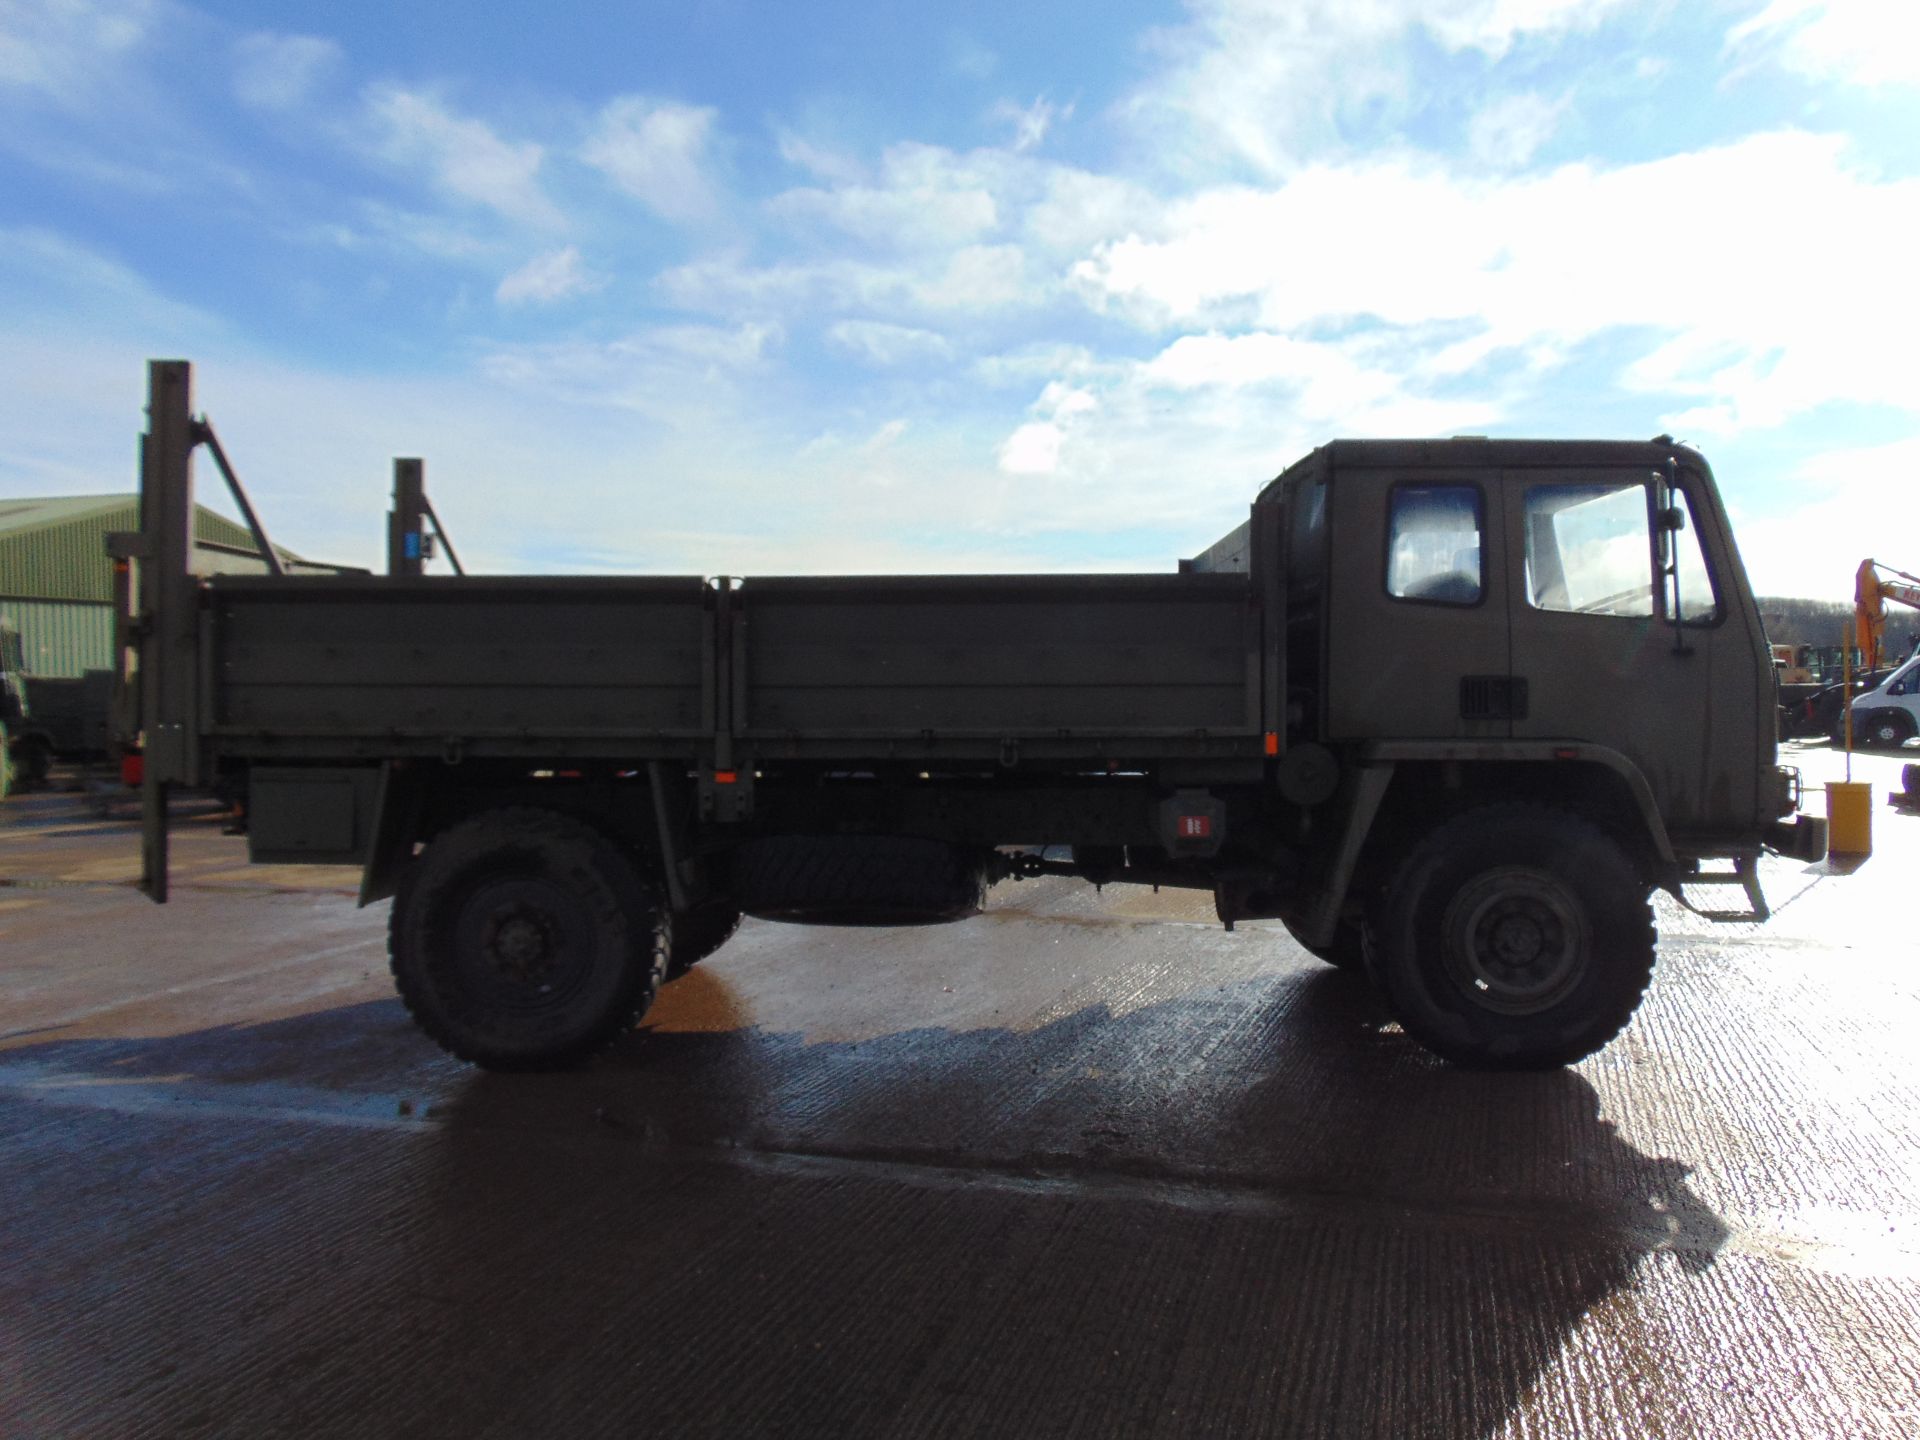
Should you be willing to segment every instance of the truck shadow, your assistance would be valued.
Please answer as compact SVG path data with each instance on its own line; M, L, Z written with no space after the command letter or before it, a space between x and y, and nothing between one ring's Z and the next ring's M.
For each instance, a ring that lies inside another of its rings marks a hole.
M381 1094L331 1128L271 1113L214 1141L233 1177L203 1219L221 1236L222 1280L212 1285L161 1256L108 1255L80 1290L94 1334L139 1333L164 1314L175 1337L167 1379L130 1385L103 1345L99 1384L152 1424L193 1414L252 1415L261 1427L357 1428L395 1394L408 1404L373 1427L388 1433L900 1434L905 1433L1492 1436L1528 1406L1566 1399L1563 1354L1632 1317L1613 1315L1651 1270L1680 1285L1712 1267L1727 1229L1687 1188L1688 1167L1623 1141L1581 1074L1472 1075L1430 1061L1375 1015L1362 987L1330 972L1286 974L1117 1014L1093 1006L1031 1031L923 1029L840 1043L731 1027L727 981L697 972L680 983L715 1028L637 1036L607 1061L566 1076L489 1077L422 1056L395 1004L384 1002L162 1040L40 1041L0 1055L0 1071L197 1084L269 1110L321 1092L387 1058L419 1108ZM1610 1403L1669 1409L1664 1372L1652 1365L1614 1379ZM310 1178L244 1182L276 1151ZM134 1158L145 1187L164 1186L166 1166ZM234 1328L233 1315L280 1315L265 1329Z

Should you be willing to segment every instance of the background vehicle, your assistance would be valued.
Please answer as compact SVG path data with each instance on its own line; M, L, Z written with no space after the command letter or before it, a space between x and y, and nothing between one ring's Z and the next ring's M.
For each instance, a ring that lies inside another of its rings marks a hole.
M56 760L85 761L105 759L110 747L109 714L113 684L111 671L91 671L79 678L21 677L27 714L12 731L11 747L17 783L24 785L44 784Z
M1889 748L1900 746L1920 733L1920 655L1916 655L1890 672L1872 688L1857 695L1852 704L1854 743L1859 746Z
M10 793L14 784L14 766L11 743L27 712L24 690L20 680L21 652L17 633L8 626L0 625L0 799Z
M1920 578L1868 558L1860 563L1856 573L1855 610L1855 637L1863 656L1863 667L1872 671L1880 665L1886 617L1885 608L1888 599L1909 607L1920 608Z
M1839 744L1842 737L1843 706L1846 689L1844 682L1837 681L1820 687L1794 705L1782 707L1782 738L1826 737ZM1852 694L1859 696L1876 687L1892 674L1895 667L1884 667L1872 672L1861 672L1852 679Z
M1450 1060L1492 1067L1555 1066L1593 1052L1628 1023L1654 968L1653 888L1738 885L1749 905L1715 918L1765 918L1756 865L1764 845L1806 857L1824 851L1824 822L1794 815L1796 781L1775 762L1772 658L1705 459L1663 436L1652 442L1333 442L1262 488L1244 524L1169 575L754 578L421 577L406 516L390 528L390 576L193 576L186 561L195 427L185 362L153 362L140 532L116 542L138 564L137 600L122 633L145 752L145 888L165 900L168 796L176 785L244 783L254 861L361 864L363 902L389 898L396 985L422 1029L455 1055L502 1070L570 1063L630 1028L664 982L722 945L742 913L801 923L900 925L965 918L997 879L1049 875L1210 890L1220 920L1280 919L1317 955L1364 970L1408 1033Z

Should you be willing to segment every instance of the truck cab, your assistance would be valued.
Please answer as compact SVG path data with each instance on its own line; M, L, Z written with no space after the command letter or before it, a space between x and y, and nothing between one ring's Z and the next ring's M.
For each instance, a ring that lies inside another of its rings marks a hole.
M1469 762L1578 749L1558 762L1599 765L1632 789L1645 784L1650 808L1679 854L1728 854L1758 846L1766 827L1792 810L1775 763L1771 654L1705 460L1663 438L1651 443L1482 441L1336 442L1279 479L1280 503L1295 519L1293 591L1325 590L1322 624L1291 629L1290 640L1323 652L1290 667L1310 683L1293 687L1302 736L1353 752L1386 745Z

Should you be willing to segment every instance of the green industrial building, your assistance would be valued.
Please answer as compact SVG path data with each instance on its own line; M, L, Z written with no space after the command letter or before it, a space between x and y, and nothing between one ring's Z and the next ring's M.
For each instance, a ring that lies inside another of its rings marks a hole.
M18 632L25 671L40 677L73 677L112 666L113 572L104 546L108 533L138 529L138 495L128 494L0 499L0 621ZM205 507L195 507L196 567L204 573L225 572L255 573L264 569L247 528ZM329 572L336 567L305 562L282 547L274 546L286 567Z

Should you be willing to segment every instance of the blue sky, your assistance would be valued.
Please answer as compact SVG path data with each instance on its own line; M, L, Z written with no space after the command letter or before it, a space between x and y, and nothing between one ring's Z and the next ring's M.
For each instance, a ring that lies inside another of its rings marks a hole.
M200 393L277 539L315 557L377 563L392 455L422 454L439 510L468 562L489 570L720 572L1166 568L1236 524L1261 482L1334 436L1459 434L1643 437L1668 429L1705 449L1722 480L1758 590L1845 598L1859 557L1920 564L1920 7L1909 0L1201 0L1173 3L571 5L177 4L167 0L0 0L0 493L83 493L127 488L148 355L194 359Z

